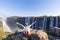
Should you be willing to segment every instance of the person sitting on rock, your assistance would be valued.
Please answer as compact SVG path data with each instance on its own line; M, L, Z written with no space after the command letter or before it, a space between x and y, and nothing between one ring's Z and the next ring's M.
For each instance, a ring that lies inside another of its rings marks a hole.
M36 23L36 21L34 22L30 25L29 26L27 22L25 27L24 25L23 25L17 22L17 24L21 25L23 27L23 31L21 31L25 34L27 35L25 36L29 36L30 34L30 28L32 25Z

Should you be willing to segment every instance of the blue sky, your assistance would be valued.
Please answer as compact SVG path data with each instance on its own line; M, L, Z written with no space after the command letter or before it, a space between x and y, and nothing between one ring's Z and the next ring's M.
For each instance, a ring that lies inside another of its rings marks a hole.
M0 0L0 16L2 17L15 16L41 16L45 15L52 16L60 15L60 0Z

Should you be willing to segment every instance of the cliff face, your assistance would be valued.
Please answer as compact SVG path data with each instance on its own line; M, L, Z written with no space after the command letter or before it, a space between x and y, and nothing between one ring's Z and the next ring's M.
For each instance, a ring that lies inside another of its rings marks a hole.
M32 24L35 20L36 22L36 24L32 25L32 27L30 28L37 29L40 27L42 27L42 29L48 31L52 28L55 27L60 27L60 17L56 16L58 17L54 17L50 16L50 17L45 16L41 17L18 17L14 16L16 17L9 17L7 18L7 22L11 29L11 30L15 31L21 29L19 28L23 28L21 26L16 24L16 22L18 22L24 25L27 23Z

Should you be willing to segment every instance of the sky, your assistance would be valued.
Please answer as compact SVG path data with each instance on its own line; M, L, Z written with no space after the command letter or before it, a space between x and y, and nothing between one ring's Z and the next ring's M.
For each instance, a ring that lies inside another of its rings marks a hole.
M6 17L13 16L45 16L43 15L52 16L56 16L60 15L60 0L0 0L0 17L4 17L2 18Z

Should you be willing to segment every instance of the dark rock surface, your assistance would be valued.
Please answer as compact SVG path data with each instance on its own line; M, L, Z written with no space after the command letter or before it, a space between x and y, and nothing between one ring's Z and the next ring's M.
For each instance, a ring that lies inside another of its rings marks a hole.
M31 35L27 37L26 36L23 32L15 32L15 33L11 35L7 35L9 36L5 39L8 40L48 40L48 36L47 33L43 32L42 30L36 31L32 30L34 31L31 31Z
M29 38L29 40L40 40L40 37L36 34L31 34Z

